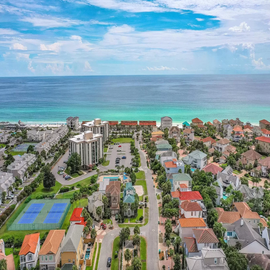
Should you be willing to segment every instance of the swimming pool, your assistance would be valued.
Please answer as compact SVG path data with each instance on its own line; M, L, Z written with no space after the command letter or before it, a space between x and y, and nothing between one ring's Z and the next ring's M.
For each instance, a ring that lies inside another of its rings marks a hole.
M225 201L228 197L225 192L224 194L223 192L223 198Z
M103 180L106 179L110 179L110 181L118 181L119 177L104 177Z
M191 167L191 171L194 172L197 170L193 168L192 169Z
M90 255L90 248L87 248L85 256L85 259L89 259Z
M126 173L124 173L123 176L123 180L126 180L127 178Z

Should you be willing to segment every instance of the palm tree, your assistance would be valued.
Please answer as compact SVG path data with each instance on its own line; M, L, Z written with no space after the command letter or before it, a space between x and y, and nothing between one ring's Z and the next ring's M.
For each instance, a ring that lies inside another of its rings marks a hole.
M175 253L181 254L180 253L181 243L181 239L178 235L178 237L176 237L174 244L174 249Z
M129 260L130 262L132 256L131 253L129 249L126 249L124 255L125 259L127 262L127 264L129 264Z

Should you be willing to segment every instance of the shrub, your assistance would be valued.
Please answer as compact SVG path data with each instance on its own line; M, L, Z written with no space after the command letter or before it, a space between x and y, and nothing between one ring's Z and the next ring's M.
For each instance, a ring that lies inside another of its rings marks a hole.
M69 187L64 187L60 188L59 194L60 193L68 192L70 190Z

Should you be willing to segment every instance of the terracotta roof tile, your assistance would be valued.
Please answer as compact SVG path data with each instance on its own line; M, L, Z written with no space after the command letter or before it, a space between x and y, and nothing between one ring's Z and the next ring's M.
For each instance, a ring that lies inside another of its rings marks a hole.
M233 131L238 132L242 132L243 130L241 126L237 125L236 125L233 130Z
M26 255L30 252L34 254L35 252L39 241L40 233L34 233L36 234L32 234L26 235L23 242L20 250L19 255Z
M213 126L213 124L209 121L206 123L211 126Z
M185 201L181 204L181 208L186 211L202 211L202 209L200 205L196 202Z
M180 226L183 228L190 228L203 227L207 227L203 219L204 218L180 218L179 221Z
M139 121L139 125L143 126L147 126L145 125L150 126L156 126L156 121Z
M167 168L177 168L177 166L175 162L173 161L166 161L168 162L164 162L164 166Z
M192 123L203 123L203 121L198 118L194 118L193 120L192 118Z
M212 144L216 143L216 140L212 139L214 138L208 137L200 140L205 143L210 141Z
M260 123L262 123L266 125L270 125L270 122L265 119L261 120L260 119Z
M109 125L111 126L116 125L118 125L118 121L109 121Z
M256 140L263 142L270 143L270 137L260 136L262 137L257 137Z
M83 209L84 208L75 208L70 219L70 221L80 221L81 216Z
M241 217L241 216L238 212L234 212L224 211L223 209L221 210L220 208L216 208L216 209L218 213L218 222L221 223L227 224L231 224L240 219Z
M213 175L217 175L219 173L217 172L222 172L223 170L222 168L217 165L216 165L212 163L208 164L207 166L203 168L203 171L207 172L211 172Z
M189 134L193 132L194 130L189 128L185 128L187 129L184 129L183 133L185 134Z
M231 142L227 139L225 138L220 140L216 143L223 145L228 144Z
M264 218L260 218L260 222L263 226L264 227L268 227L268 225L265 219Z
M40 250L39 255L56 254L57 254L58 251L62 241L65 235L65 230L51 230L48 235Z
M138 124L137 121L121 121L121 125L130 126L136 126Z
M182 191L184 192L178 191L173 191L175 192L171 192L172 197L175 198L179 198L180 201L193 200L203 200L203 199L199 191Z
M270 157L267 157L267 158L260 160L259 163L261 165L268 168L269 170L270 166Z
M184 237L184 239L183 239L186 245L187 249L189 253L197 253L198 251L195 238L191 237Z
M252 219L260 219L260 217L257 212L252 212L250 208L246 202L235 202L234 205L239 213L243 218Z
M213 230L214 229L208 228L204 229L193 229L193 232L196 239L197 243L217 243L219 242Z
M270 135L270 131L266 129L261 129L262 133L266 135Z

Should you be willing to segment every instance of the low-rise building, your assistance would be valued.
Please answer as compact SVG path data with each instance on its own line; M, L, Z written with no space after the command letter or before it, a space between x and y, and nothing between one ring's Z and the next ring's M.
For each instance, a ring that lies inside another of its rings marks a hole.
M203 121L198 118L194 118L193 120L192 118L192 125L199 126L199 125L203 125Z
M34 234L30 234L25 236L19 253L20 259L20 269L31 269L37 266L38 256L40 249L40 233L36 233Z
M252 141L253 137L253 131L251 129L247 128L243 129L243 131L245 138L246 141Z
M169 138L173 138L177 141L175 142L180 142L180 137L181 133L180 128L176 126L172 126L169 130Z
M82 225L78 225L74 226L70 226L63 242L62 241L61 254L61 263L63 267L65 264L74 265L78 267L76 268L80 268L80 264L81 266L84 261L83 244L83 234L84 226Z
M239 191L243 194L243 199L246 203L247 202L253 199L262 199L264 195L264 191L262 187L251 188L246 185L242 185L242 184L236 189Z
M201 256L191 257L186 258L187 268L187 270L229 270L229 268L226 260L226 256L223 250L219 248L213 249L208 247L204 247L201 251Z
M11 133L10 132L2 131L0 133L0 143L6 143L10 140L11 136Z
M152 131L155 126L156 128L156 121L139 121L139 125L143 130L147 130Z
M182 191L178 190L171 192L172 199L173 198L178 199L180 203L180 207L184 201L198 202L202 202L203 200L203 199L199 191Z
M15 161L10 164L7 168L8 172L13 174L14 177L17 177L21 179L22 180L24 180L27 176L25 175L27 172L28 167L32 165L36 160L36 155L27 153L21 156L14 156Z
M178 225L177 227L179 231L179 235L182 239L185 237L192 237L193 235L193 229L200 229L207 228L207 226L203 218L180 218L178 221Z
M216 208L216 209L218 213L218 218L217 222L219 223L226 224L231 224L239 220L241 217L240 213L231 211L224 211L224 209L222 208Z
M171 173L178 173L180 169L182 173L183 171L184 173L185 166L184 168L184 164L182 160L173 159L171 160L164 161L164 166L166 174Z
M184 163L190 165L191 165L191 167L199 169L203 169L207 164L207 155L201 151L197 150L195 150L187 155L187 156L183 158Z
M242 127L238 125L237 125L235 126L234 127L232 133L232 138L234 142L238 142L243 139L244 139L244 133Z
M250 163L253 167L256 161L258 165L259 160L261 159L262 155L261 155L257 152L254 150L249 150L247 151L243 153L242 153L241 157L238 162L238 167L240 162L241 162L243 166L248 166Z
M213 144L217 143L215 142L217 141L210 137L208 137L206 138L201 139L201 140L204 144L205 145L209 148L212 148Z
M84 122L82 125L81 130L82 128L82 132L89 131L93 132L94 135L98 135L102 134L103 138L103 142L105 142L108 140L109 134L109 122L107 121L101 121L101 119L97 118L92 121L88 122Z
M170 129L172 126L172 118L167 116L165 116L161 118L161 129L163 130L167 128L168 129Z
M104 157L103 156L103 138L102 134L95 134L94 135L92 131L85 131L84 133L77 135L70 139L69 140L69 151L70 155L74 153L78 153L81 157L81 163L82 167L87 168L91 168L93 165L98 164L99 160Z
M167 174L167 179L170 180L171 184L171 191L178 191L176 190L183 191L191 191L192 181L192 179L189 174L181 173L177 173L173 174Z
M260 171L261 175L264 177L268 176L270 172L270 157L267 157L267 158L259 160L259 167L255 168L259 171Z
M8 255L6 255L5 250L5 244L3 240L4 239L0 239L0 261L3 260L5 260L7 265L7 270L15 270L15 267L14 258L12 253Z
M86 222L83 216L82 217L83 208L75 208L73 211L73 212L70 219L70 225L84 225L85 227L86 223Z
M216 128L217 131L221 131L222 124L221 123L219 120L215 119L214 121L213 119L213 124Z
M183 135L186 143L188 144L194 141L195 137L194 134L194 130L190 128L186 128L185 130L184 128Z
M97 215L96 211L99 206L102 210L102 213L104 213L104 205L102 201L103 196L102 192L98 191L93 193L92 194L92 195L88 197L88 211L92 214L95 219L96 220L100 220L100 216Z
M261 129L268 129L269 131L270 127L270 122L268 120L264 119L259 121L259 125Z
M260 147L261 148L261 152L266 153L264 154L269 154L270 152L270 137L260 136L262 137L257 137L256 139L257 143Z
M122 128L130 130L135 130L137 128L138 124L138 122L136 121L121 121L121 128L124 129Z
M181 204L180 209L181 218L201 218L203 215L203 210L200 204L196 202L186 201L185 201Z
M230 185L232 185L233 189L237 189L240 183L240 180L238 176L233 174L233 169L229 166L227 166L222 172L218 172L217 177L217 183L218 181L219 185L222 185L225 190Z
M109 123L109 131L112 132L116 132L118 129L119 126L119 130L120 129L118 121L108 121Z
M220 152L224 152L226 148L226 147L230 145L230 141L228 139L224 138L225 139L222 139L216 142L215 149Z
M15 181L15 178L12 173L8 173L0 171L0 204L2 204L2 193L5 192L6 192L7 195L9 192L9 187L12 187L12 185Z
M223 169L219 166L214 163L211 163L209 164L202 169L203 171L212 173L213 176L217 175L218 173L223 171Z
M129 217L133 216L135 213L131 206L135 201L135 199L136 191L134 187L133 187L131 182L127 182L129 183L126 183L126 186L124 190L123 197L123 203L127 205L127 207L125 211L124 212L124 216Z
M39 252L39 254L40 270L55 270L60 264L60 257L61 243L62 245L64 238L65 240L65 230L51 230L47 236L45 241L42 246Z
M233 127L229 124L225 124L224 126L223 124L223 134L227 139L231 139L232 131L233 131Z
M69 117L66 119L66 123L69 128L73 130L78 130L80 126L79 123L79 117L75 116L77 117Z
M158 141L154 144L156 144L156 147L158 152L163 151L172 151L172 147L167 141L163 140L159 141Z
M151 140L155 142L156 142L163 139L164 135L164 132L160 130L156 131L153 131L151 134Z
M110 207L111 213L113 215L118 214L120 209L120 205L119 207L120 201L121 185L120 181L111 181L107 187L106 188L106 195L108 199Z

